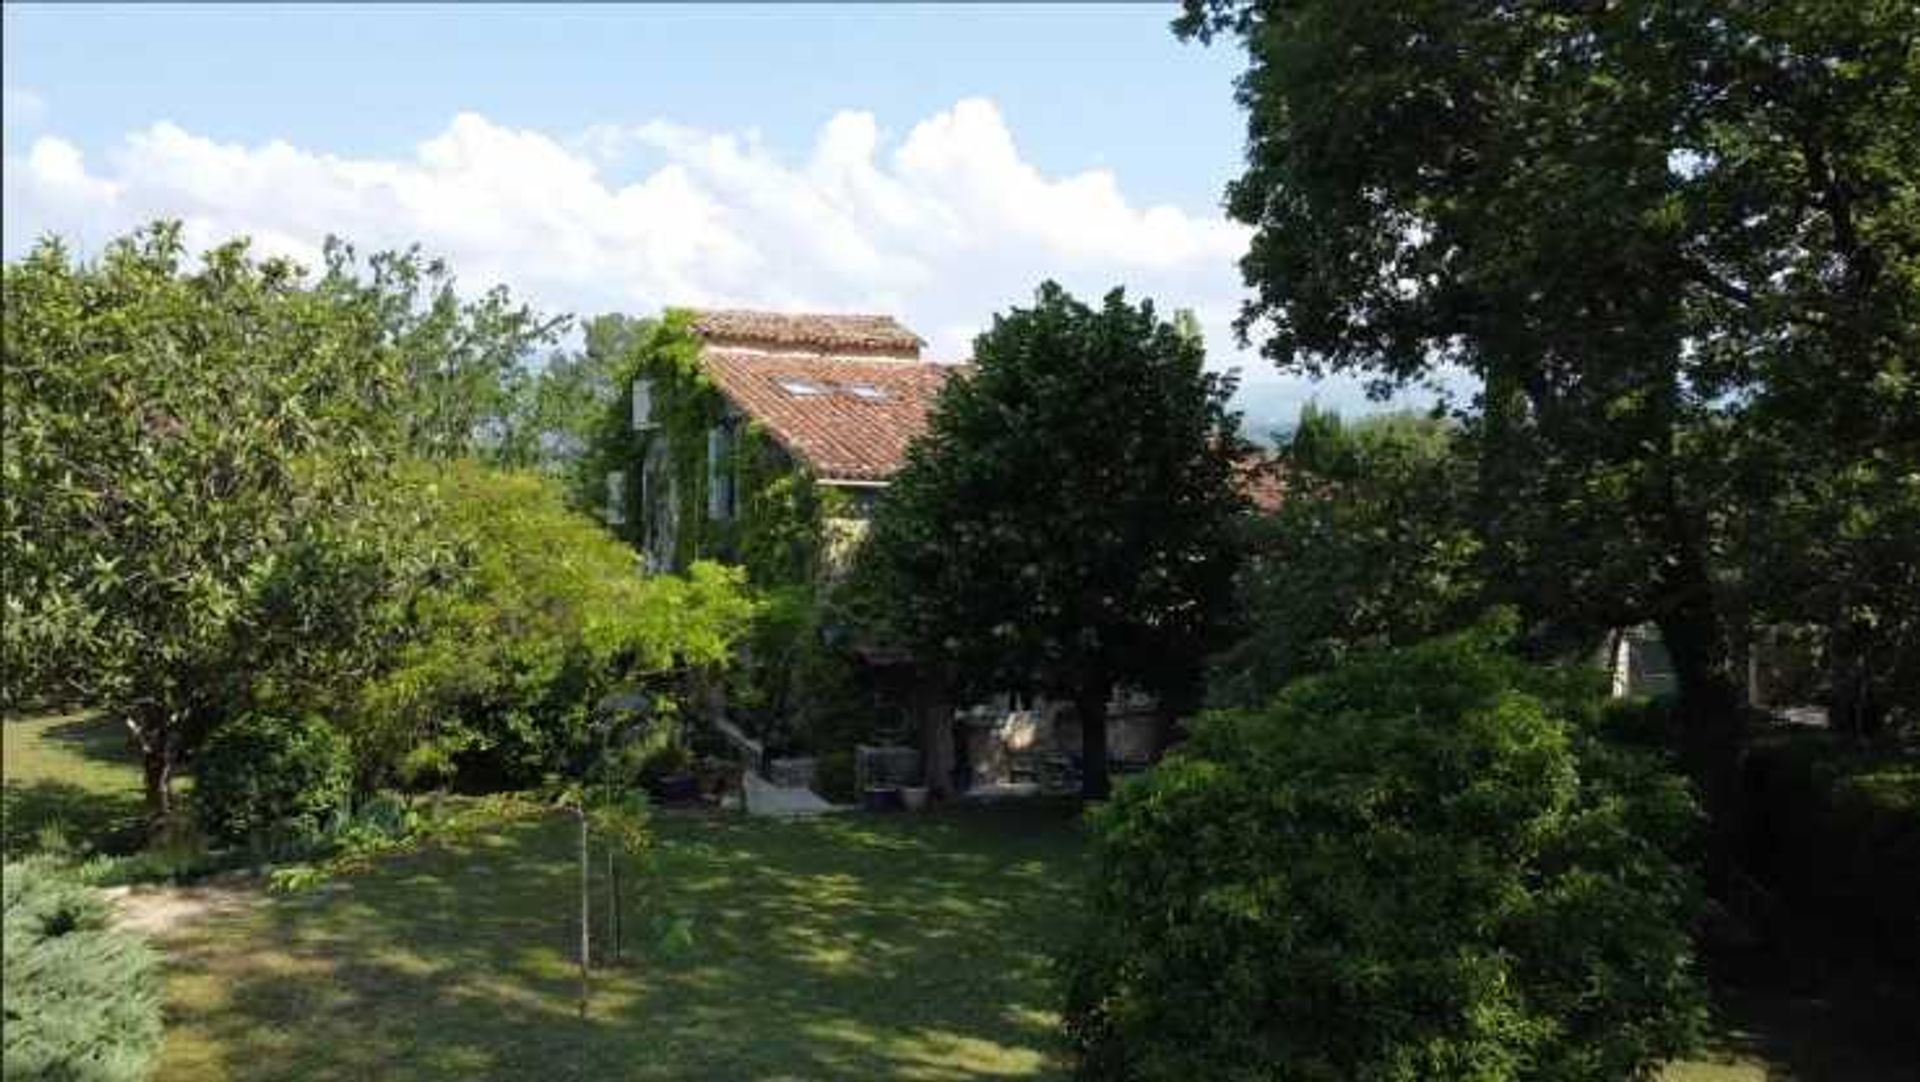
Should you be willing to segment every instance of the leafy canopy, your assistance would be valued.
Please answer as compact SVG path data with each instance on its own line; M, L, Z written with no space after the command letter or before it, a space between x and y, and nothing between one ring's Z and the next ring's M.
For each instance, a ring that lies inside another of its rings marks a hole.
M1284 369L1310 374L1353 371L1389 387L1464 367L1482 388L1471 414L1483 465L1479 516L1499 582L1530 612L1585 631L1651 619L1661 624L1694 713L1729 717L1740 614L1827 625L1838 652L1863 659L1857 690L1884 703L1915 663L1917 550L1895 540L1912 523L1920 464L1920 139L1919 7L1901 2L1660 0L1474 7L1410 3L1382 11L1329 0L1189 0L1174 29L1187 37L1236 36L1250 56L1237 95L1248 111L1247 169L1228 189L1229 213L1257 231L1241 269L1253 291L1240 323Z
M1409 414L1378 415L1350 423L1309 406L1276 458L1285 496L1276 510L1247 522L1250 555L1242 577L1249 633L1212 662L1207 694L1218 705L1258 706L1298 677L1325 670L1361 649L1401 645L1463 626L1479 613L1484 587L1479 574L1480 547L1469 522L1473 476L1455 425Z
M1033 306L1003 314L975 341L972 372L948 381L921 437L878 509L862 559L885 597L894 631L933 672L947 671L966 690L1029 686L1088 706L1120 681L1169 694L1192 686L1202 657L1228 632L1236 554L1234 524L1245 503L1232 481L1244 446L1227 403L1232 379L1206 371L1199 338L1158 316L1150 300L1131 305L1117 288L1092 308L1049 281L1039 288ZM1104 754L1088 773L1104 773Z
M1085 939L1068 963L1068 1025L1084 1077L1103 1079L1581 1079L1601 1082L1640 1077L1693 1041L1703 1012L1688 930L1695 890L1682 859L1694 819L1685 786L1651 762L1590 738L1600 696L1588 674L1532 670L1505 652L1512 625L1495 622L1455 636L1366 655L1294 684L1261 709L1206 716L1190 740L1093 816L1097 869Z
M461 762L488 781L535 783L591 739L593 713L603 696L639 682L669 680L681 673L724 668L758 610L738 570L702 561L683 575L642 575L637 554L591 518L569 508L559 482L534 473L497 471L468 461L412 474L409 482L416 499L431 508L437 531L457 557L457 576L419 601L414 635L398 652L393 668L368 686L353 723L359 758L366 773L398 768L408 781L447 775Z
M357 678L375 665L411 589L435 559L410 543L412 512L391 500L390 467L406 447L407 373L370 304L341 304L333 285L316 289L286 260L253 258L243 241L213 249L190 269L177 225L159 225L111 244L96 264L77 264L51 239L6 269L4 477L0 525L8 555L3 646L8 700L60 694L96 702L127 722L147 754L150 803L164 812L168 773L219 718L254 701Z

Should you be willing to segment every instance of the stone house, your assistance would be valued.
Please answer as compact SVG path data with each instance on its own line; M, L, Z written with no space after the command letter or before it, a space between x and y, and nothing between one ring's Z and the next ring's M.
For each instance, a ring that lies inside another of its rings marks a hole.
M833 578L863 536L873 504L905 462L908 446L923 430L941 388L969 367L925 360L920 337L889 316L682 310L684 357L641 370L631 386L632 467L609 474L606 516L641 548L653 568L678 570L694 555L754 564L754 534L779 532L749 525L784 482L799 481L815 493L816 517L800 532L820 535L820 559L792 564L816 580ZM921 745L924 781L939 791L1040 782L1078 763L1080 734L1070 706L1010 692L959 709L932 701L913 683L910 657L879 647L859 652L874 687L916 717L902 726ZM1108 746L1119 766L1142 765L1157 752L1152 700L1122 690L1110 706ZM1242 481L1262 507L1278 492L1263 471L1250 468ZM704 399L696 427L674 403L691 395Z
M639 447L636 484L624 470L608 476L608 519L630 527L652 567L677 570L685 561L688 504L682 486L692 481L704 491L691 509L713 524L728 524L743 516L747 482L742 444L748 430L765 437L763 452L753 463L762 474L788 472L829 495L822 524L834 564L862 533L875 496L904 463L907 445L920 433L941 386L965 367L922 359L923 340L889 316L874 315L782 314L737 310L691 312L688 328L697 348L694 377L718 401L706 424L693 448L677 447L660 414L660 377L642 373L632 384L631 420ZM701 460L705 476L693 479L674 467L690 454ZM638 496L636 521L628 522L628 495ZM705 554L734 556L723 547Z

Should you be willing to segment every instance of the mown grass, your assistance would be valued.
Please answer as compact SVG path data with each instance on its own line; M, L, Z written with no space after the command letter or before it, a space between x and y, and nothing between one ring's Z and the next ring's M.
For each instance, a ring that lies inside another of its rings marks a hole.
M84 711L0 720L0 771L4 776L4 827L0 834L0 851L11 857L35 849L45 829L55 827L70 845L112 852L125 851L138 845L142 837L143 801L139 762L128 746L125 729L108 719Z
M1061 1076L1050 950L1072 927L1082 848L1071 816L1050 810L842 818L796 823L709 816L662 816L650 894L629 908L626 962L595 971L591 1018L577 1019L576 834L564 817L517 824L495 834L395 858L326 892L280 900L246 914L197 926L169 945L168 1036L161 1079L725 1078L995 1079ZM690 919L692 943L672 945L649 928L668 916Z
M965 1080L1064 1076L1049 955L1075 923L1084 845L1070 809L1048 807L790 822L662 814L650 889L629 899L624 963L596 970L593 1015L577 1020L575 833L564 817L511 823L392 858L312 894L288 897L188 927L166 940L169 1019L160 1079L865 1079ZM1877 1024L1863 1041L1859 1008L1821 992L1856 979L1723 983L1713 1052L1665 1071L1666 1082L1920 1079L1920 1058L1885 1044L1907 1028ZM113 725L86 714L5 721L6 852L33 845L40 827L55 822L77 843L137 839L141 810L138 766ZM693 942L676 946L656 934L660 921L687 917Z

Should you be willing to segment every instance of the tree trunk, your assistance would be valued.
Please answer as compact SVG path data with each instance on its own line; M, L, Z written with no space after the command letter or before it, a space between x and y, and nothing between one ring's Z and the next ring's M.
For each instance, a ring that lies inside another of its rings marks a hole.
M171 782L175 764L172 743L165 733L151 735L136 728L136 739L141 740L146 808L150 830L158 831L172 815Z
M1709 889L1723 896L1742 839L1739 765L1745 726L1744 713L1730 650L1715 613L1705 566L1691 547L1682 547L1668 585L1675 602L1656 620L1670 655L1679 689L1680 710L1684 721L1683 753L1711 823L1707 870Z
M583 1022L588 1018L590 991L590 904L589 881L589 833L587 817L583 803L577 810L579 817L579 832L580 942L579 961L581 986L580 991L579 1016Z
M1179 722L1196 714L1201 706L1202 694L1198 681L1190 685L1163 691L1155 696L1154 717L1154 749L1156 756L1162 756L1182 738Z
M1867 654L1869 636L1850 620L1835 621L1828 634L1828 666L1830 689L1828 708L1830 729L1856 737L1871 737L1880 729L1880 714L1873 696Z
M1107 758L1107 705L1111 695L1111 684L1102 682L1082 689L1075 702L1082 733L1082 798L1089 801L1106 799L1111 794Z

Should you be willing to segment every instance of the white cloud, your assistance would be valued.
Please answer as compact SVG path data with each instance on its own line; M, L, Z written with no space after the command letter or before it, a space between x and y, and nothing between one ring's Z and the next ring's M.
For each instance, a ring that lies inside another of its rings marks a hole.
M450 261L470 288L501 282L548 311L652 311L669 304L892 312L930 339L932 357L961 358L994 312L1028 301L1037 282L1051 276L1090 301L1117 283L1164 306L1196 308L1218 363L1271 374L1263 361L1234 351L1230 322L1242 292L1236 267L1249 231L1216 215L1129 202L1120 177L1105 168L1051 177L1027 161L994 103L974 97L921 121L896 142L868 112L846 111L827 119L802 161L782 160L753 132L707 132L663 121L598 127L566 137L510 128L465 112L402 159L348 158L279 141L253 146L220 143L165 121L128 135L93 167L72 143L42 134L21 159L6 161L4 248L15 256L38 234L60 232L84 249L157 217L180 218L196 247L244 233L264 248L313 262L328 232L352 239L363 251L417 242ZM643 155L650 170L630 180L612 180L617 166Z

